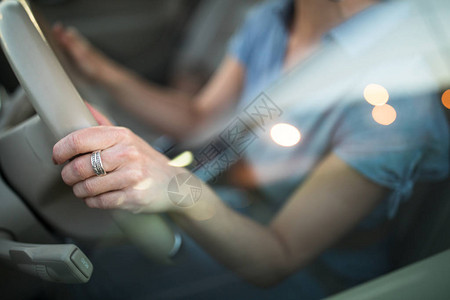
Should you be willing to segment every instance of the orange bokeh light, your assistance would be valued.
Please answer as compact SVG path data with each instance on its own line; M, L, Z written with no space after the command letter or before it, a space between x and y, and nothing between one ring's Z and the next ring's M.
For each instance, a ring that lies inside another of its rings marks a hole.
M375 106L372 112L373 119L378 123L386 126L391 124L395 121L397 117L397 113L395 109L391 106L387 104L380 106Z
M448 90L447 90L443 93L442 98L442 104L448 109L450 109L450 89Z
M380 106L384 105L388 102L389 98L389 94L387 90L383 86L376 84L370 84L365 87L364 92L364 97L369 104L376 106Z

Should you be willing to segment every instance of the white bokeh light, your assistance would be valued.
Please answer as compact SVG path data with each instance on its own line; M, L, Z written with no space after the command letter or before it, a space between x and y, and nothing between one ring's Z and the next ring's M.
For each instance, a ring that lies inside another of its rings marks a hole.
M279 145L283 147L290 147L294 146L300 142L301 138L301 134L299 130L295 127L292 125L285 123L280 123L273 126L270 132L271 137L274 142Z
M371 84L367 85L364 91L364 97L369 104L376 106L380 106L384 105L388 102L389 98L389 94L387 90L382 86L378 84Z

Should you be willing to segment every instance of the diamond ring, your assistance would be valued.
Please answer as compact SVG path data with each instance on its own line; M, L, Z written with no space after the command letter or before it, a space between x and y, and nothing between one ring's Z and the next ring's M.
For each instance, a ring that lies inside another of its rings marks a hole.
M91 164L95 174L98 176L106 175L106 171L104 170L101 158L101 151L96 151L91 154Z

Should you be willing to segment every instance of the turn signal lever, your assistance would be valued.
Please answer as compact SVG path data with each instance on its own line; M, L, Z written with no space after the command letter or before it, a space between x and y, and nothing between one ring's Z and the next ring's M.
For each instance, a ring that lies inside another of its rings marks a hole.
M47 281L72 284L88 282L93 272L93 266L87 257L79 248L74 245L65 244L59 245L42 245L18 243L11 240L0 237L0 260L8 262L16 267L20 270Z

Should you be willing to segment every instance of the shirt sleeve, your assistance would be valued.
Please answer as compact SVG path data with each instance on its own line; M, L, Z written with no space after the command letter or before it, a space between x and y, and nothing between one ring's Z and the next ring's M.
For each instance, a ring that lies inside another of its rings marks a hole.
M342 124L337 131L333 151L339 157L356 170L374 182L392 190L389 200L389 218L394 217L401 202L409 197L416 182L442 179L447 178L449 171L449 134L447 122L438 98L432 95L389 100L389 104L397 111L397 118L393 124L386 126L376 123L372 116L372 106L363 101L354 104L346 109Z
M260 21L264 19L264 13L265 15L267 10L265 5L259 5L252 9L248 12L243 23L240 28L231 38L228 44L228 49L227 54L237 59L243 66L247 67L250 63L251 53L257 39L261 32L261 26L265 25Z

